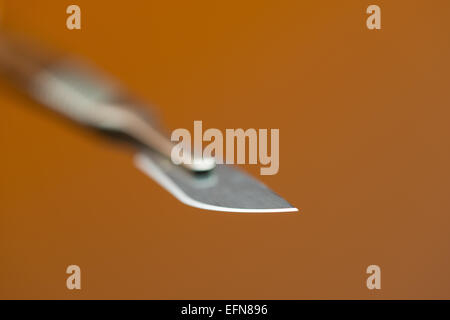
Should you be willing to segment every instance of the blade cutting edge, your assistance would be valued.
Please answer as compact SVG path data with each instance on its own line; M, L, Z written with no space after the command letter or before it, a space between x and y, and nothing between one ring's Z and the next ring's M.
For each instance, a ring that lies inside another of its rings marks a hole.
M201 209L214 211L244 213L272 213L297 212L298 210L258 181L242 172L228 165L219 165L210 173L203 173L199 174L188 172L184 169L171 163L168 159L162 157L153 152L146 151L137 154L135 157L135 165L148 176L153 179L181 202L189 206Z

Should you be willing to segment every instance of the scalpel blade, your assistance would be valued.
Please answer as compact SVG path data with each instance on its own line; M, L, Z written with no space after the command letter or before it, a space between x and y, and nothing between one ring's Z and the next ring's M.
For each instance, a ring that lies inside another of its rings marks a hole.
M253 213L298 212L298 210L263 184L233 166L218 164L214 170L202 173L194 173L174 164L168 159L152 151L143 151L135 156L135 165L179 200L185 204L197 208L214 211L230 212Z

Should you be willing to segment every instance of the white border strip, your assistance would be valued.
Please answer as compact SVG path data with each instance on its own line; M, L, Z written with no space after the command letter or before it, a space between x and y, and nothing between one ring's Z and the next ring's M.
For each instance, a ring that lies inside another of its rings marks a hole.
M134 159L135 165L147 175L153 179L180 201L186 205L201 209L208 210L226 212L253 213L266 213L289 212L298 212L297 208L262 209L249 209L231 208L212 205L201 202L191 198L170 179L149 157L142 154L137 154Z

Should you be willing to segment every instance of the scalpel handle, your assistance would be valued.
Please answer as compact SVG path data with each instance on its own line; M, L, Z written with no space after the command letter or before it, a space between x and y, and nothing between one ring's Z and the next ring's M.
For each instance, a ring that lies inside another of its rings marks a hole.
M109 78L102 75L91 67L74 59L60 58L38 50L39 46L31 46L22 41L4 36L0 34L0 68L9 78L14 80L27 94L45 106L81 124L100 129L120 132L130 136L138 141L168 158L172 158L173 143L154 126L155 122L143 116L142 108L116 83ZM209 171L216 165L212 158L191 163L180 161L187 168L194 171Z

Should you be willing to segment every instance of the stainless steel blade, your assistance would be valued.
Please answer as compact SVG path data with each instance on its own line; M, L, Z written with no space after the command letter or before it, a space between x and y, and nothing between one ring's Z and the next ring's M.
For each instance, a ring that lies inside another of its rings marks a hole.
M282 212L294 212L298 210L263 184L235 167L228 165L217 165L215 169L204 173L194 173L174 164L168 159L152 151L143 151L136 156L135 161L136 166L146 174L157 182L179 200L185 204L194 207L207 210L229 212L259 213Z

